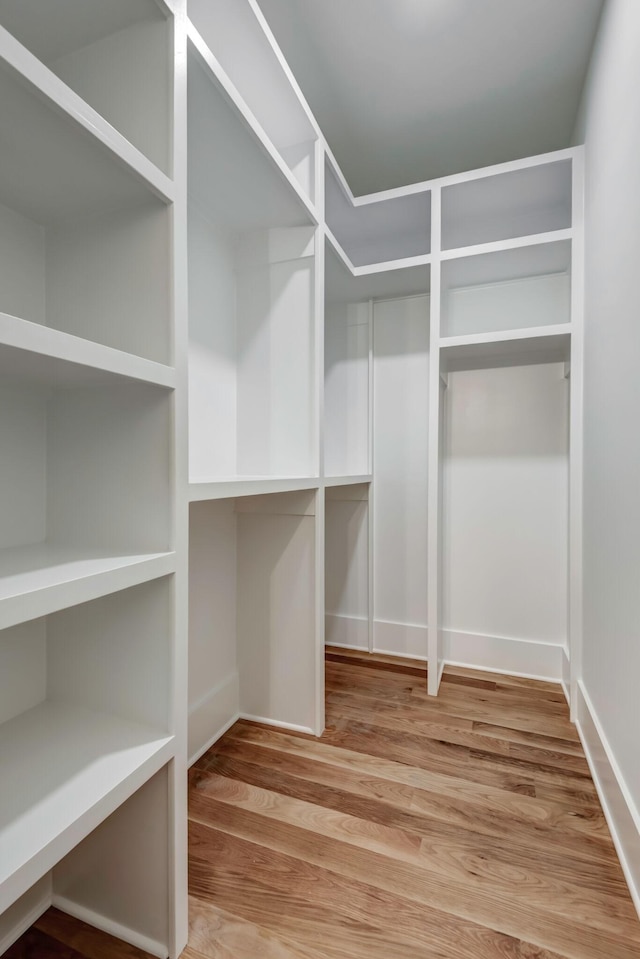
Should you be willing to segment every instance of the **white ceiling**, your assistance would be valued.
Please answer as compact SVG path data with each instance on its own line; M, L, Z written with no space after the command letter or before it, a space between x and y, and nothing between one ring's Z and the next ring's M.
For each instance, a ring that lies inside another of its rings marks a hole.
M258 0L261 7L354 193L358 195L570 146L578 106L603 0Z

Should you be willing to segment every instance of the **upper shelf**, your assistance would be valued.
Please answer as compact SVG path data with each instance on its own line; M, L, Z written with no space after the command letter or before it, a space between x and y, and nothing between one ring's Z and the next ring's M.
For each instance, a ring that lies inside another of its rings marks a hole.
M253 4L236 0L188 0L188 14L191 21L274 145L307 197L313 202L315 182L315 143L318 133L309 115L295 91L276 46L260 14L254 10Z
M493 332L441 338L440 343L440 365L443 373L467 370L559 362L568 362L570 358L570 323L557 325L513 330L509 332Z
M171 107L171 24L168 12L153 0L61 0L44 3L40 0L0 0L0 24L52 72L164 173L170 175Z
M327 161L326 168L325 199L326 223L355 267L428 255L430 251L431 233L431 195L428 191L407 196L367 200L354 205L339 183L331 165Z
M510 171L476 176L444 187L442 191L442 250L448 250L570 228L572 224L572 162L570 157Z
M48 82L47 71L8 33L0 28L0 56L5 68L0 73L0 114L3 119L0 129L0 202L42 225L50 226L131 209L158 197L165 202L171 201L173 190L171 181L112 129L60 82Z
M251 116L197 32L190 28L188 72L188 172L190 197L220 226L234 232L254 231L273 227L302 226L315 223L314 214L300 187L260 128L251 122Z
M336 246L332 237L327 233L326 240L325 288L325 300L327 304L384 299L424 294L430 291L430 268L428 263L422 263L417 265L367 271L352 270Z
M224 478L208 482L191 482L189 486L189 498L191 502L215 500L257 495L317 489L320 483L319 477L241 476Z

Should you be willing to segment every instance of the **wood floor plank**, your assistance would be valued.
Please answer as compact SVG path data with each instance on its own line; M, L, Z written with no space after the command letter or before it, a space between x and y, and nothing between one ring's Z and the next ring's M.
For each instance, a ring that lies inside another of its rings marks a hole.
M94 927L74 918L55 908L50 908L35 923L36 929L75 951L85 959L112 959L116 956L120 959L152 959L149 953L98 930Z
M536 800L528 800L528 807L520 796L510 804L510 794L493 791L488 795L476 795L474 803L462 799L445 782L442 791L428 790L359 772L346 767L314 762L248 745L229 742L212 758L206 770L276 790L284 795L314 801L319 807L351 811L373 822L385 824L391 820L417 832L426 839L446 839L451 836L457 845L463 845L463 841L476 842L479 836L493 837L501 842L507 830L512 844L535 851L535 859L540 842L548 843L556 852L561 850L564 857L578 857L585 868L591 860L613 864L613 869L607 871L618 884L621 880L618 864L611 856L608 846L595 845L595 849L584 842L584 835L600 836L607 827L600 812L594 824L590 818L570 816ZM192 786L197 787L204 770L192 770ZM597 882L604 874L597 869ZM584 869L585 878L589 880L589 870ZM555 867L563 869L561 860Z
M320 809L315 805L210 773L192 790L191 819L230 829L243 838L257 839L276 851L296 855L338 871L343 876L370 882L389 892L401 892L412 900L495 928L496 915L502 931L511 936L540 936L539 923L543 918L547 936L556 939L553 946L567 949L551 916L571 917L583 928L588 928L589 943L600 939L609 947L607 933L623 939L630 928L634 913L631 903L579 889L546 873L538 857L537 868L523 867L515 853L511 862L494 860L477 850L466 854L451 844L424 844L413 834L396 826L377 825L374 829L369 821L340 812ZM640 933L631 948L640 948ZM377 868L381 855L387 868ZM533 909L526 903L530 898L536 903ZM260 817L270 820L268 830ZM347 857L344 853L344 845L351 847ZM519 902L515 909L510 901Z
M538 956L542 959L560 959L561 954L539 949L536 954L528 944L467 921L453 918L367 883L345 878L330 869L271 849L199 822L191 822L191 895L218 901L226 908L243 896L243 916L293 940L316 941L329 959L417 959L494 959L498 956L510 959ZM248 873L251 877L251 896L242 895L243 879ZM286 909L282 908L283 896L286 901Z
M322 959L322 953L314 948L295 945L273 934L263 927L228 912L210 902L189 896L189 948L181 954L181 959L246 959L254 956L258 959Z

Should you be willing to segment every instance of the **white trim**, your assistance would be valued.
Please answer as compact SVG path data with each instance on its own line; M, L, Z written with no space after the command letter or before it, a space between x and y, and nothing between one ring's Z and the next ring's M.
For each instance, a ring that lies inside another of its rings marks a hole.
M316 735L314 731L311 727L276 720L247 713L241 712L238 717L240 719L265 725L280 729L307 734L312 736Z
M576 686L577 710L576 725L603 810L633 902L640 917L640 812L625 781L616 759L582 680L578 680Z
M230 727L239 717L239 677L237 669L189 707L188 737L189 741L189 756L188 765L193 765Z
M369 651L369 615L355 616L350 616L327 611L325 615L325 645Z
M151 954L159 959L167 959L169 954L167 946L128 927L100 914L65 897L53 894L52 905L71 916Z
M447 664L511 675L561 683L563 645L534 640L473 633L448 629L443 629L444 647L444 658Z
M441 251L440 255L442 262L508 251L529 248L527 247L549 245L562 242L570 242L574 236L574 228L567 228L560 230L522 236L463 247L457 247Z

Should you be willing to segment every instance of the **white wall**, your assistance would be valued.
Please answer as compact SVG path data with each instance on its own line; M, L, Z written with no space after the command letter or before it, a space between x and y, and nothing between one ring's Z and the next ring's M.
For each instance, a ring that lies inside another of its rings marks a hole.
M374 303L374 434L373 443L375 486L374 491L374 646L377 650L423 657L427 655L426 627L427 623L427 494L429 343L429 296L422 296Z
M325 471L327 476L364 474L368 472L368 415L369 393L368 365L369 357L369 307L367 302L351 304L331 304L327 306L325 324Z
M599 750L595 735L606 747L600 754L601 783L632 883L640 906L640 750L638 740L640 725L638 682L640 675L640 442L637 435L640 410L640 322L638 312L638 265L640 261L640 181L637 173L640 144L638 93L640 86L640 4L635 0L609 0L605 7L575 137L586 144L586 318L585 341L584 582L583 699L592 703L592 718L584 727L595 763ZM607 770L615 772L619 773L607 782Z

